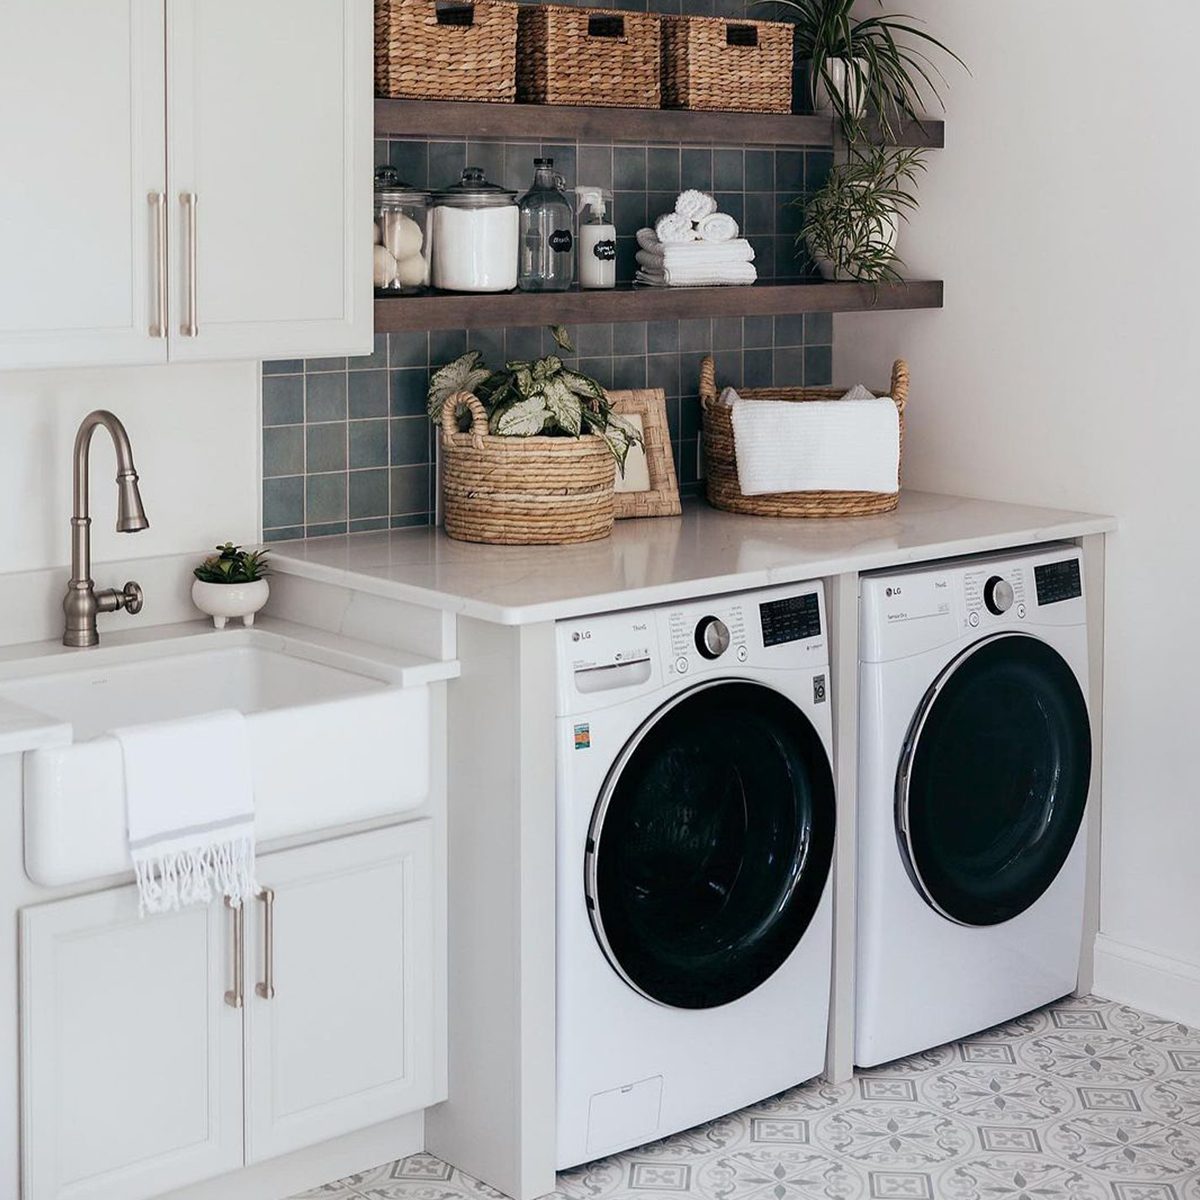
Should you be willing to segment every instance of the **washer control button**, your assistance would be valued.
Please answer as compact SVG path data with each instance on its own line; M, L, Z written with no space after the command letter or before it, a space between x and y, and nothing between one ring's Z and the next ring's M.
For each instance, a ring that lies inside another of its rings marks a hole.
M980 617L978 611L973 611L969 614L968 621L969 625L973 628L979 627L980 621Z
M1026 607L1023 603L1018 605L1016 610L1018 618L1023 619L1026 617Z
M688 659L684 656L679 656L675 662L675 669L677 673L682 674L688 673L689 665Z
M1002 615L1012 608L1015 600L1015 592L1011 583L999 576L993 576L986 582L984 592L985 603L989 611L995 615Z
M741 663L745 663L749 657L747 648L743 644L737 648L736 654L737 660Z
M713 616L706 616L699 621L695 630L695 645L700 654L706 659L714 660L719 658L730 648L731 636L729 628L720 618Z

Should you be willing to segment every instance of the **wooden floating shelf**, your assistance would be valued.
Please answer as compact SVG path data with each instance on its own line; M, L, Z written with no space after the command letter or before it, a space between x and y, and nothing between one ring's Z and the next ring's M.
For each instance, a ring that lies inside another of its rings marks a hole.
M678 143L813 147L834 147L836 138L833 119L803 115L486 103L482 102L403 100L380 98L375 101L376 136L634 143ZM908 127L895 144L939 149L945 146L945 122L931 119Z
M421 296L375 299L375 331L390 332L553 324L579 324L737 316L753 316L825 312L839 313L942 308L944 284L940 281L913 281L877 284L785 280L742 286L659 289L626 285L610 290L489 294L433 293Z

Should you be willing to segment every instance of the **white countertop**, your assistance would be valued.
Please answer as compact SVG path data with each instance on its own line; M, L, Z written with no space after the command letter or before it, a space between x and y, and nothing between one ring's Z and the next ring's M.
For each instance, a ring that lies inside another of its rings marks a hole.
M506 625L527 624L938 559L1108 532L1117 528L1113 517L906 491L896 512L876 517L827 520L790 520L741 516L719 512L702 501L685 501L682 517L619 521L611 539L577 546L547 547L486 546L454 541L434 527L277 543L271 548L273 570Z

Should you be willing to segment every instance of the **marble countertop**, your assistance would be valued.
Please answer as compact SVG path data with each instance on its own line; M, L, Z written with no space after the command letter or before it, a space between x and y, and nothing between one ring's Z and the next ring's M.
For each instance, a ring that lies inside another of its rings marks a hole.
M876 517L812 521L748 517L718 512L702 501L685 501L682 517L618 522L611 539L577 546L549 547L486 546L454 541L432 527L284 542L272 546L273 570L505 625L529 624L843 574L1108 532L1117 528L1113 517L907 491L896 512Z

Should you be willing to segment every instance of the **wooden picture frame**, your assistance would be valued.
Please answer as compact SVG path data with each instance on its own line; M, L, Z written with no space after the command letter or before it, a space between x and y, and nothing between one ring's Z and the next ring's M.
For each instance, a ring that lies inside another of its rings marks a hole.
M630 519L681 515L682 510L667 417L665 392L661 389L636 389L608 392L615 414L626 418L639 427L644 439L644 468L641 448L631 448L626 477L645 479L647 486L635 490L617 490L615 494L615 518ZM622 476L618 472L617 489L622 487Z

